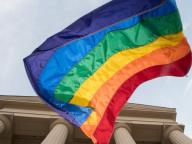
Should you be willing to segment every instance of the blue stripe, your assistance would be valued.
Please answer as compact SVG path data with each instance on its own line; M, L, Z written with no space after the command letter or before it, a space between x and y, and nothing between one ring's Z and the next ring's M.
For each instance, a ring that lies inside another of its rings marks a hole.
M50 102L54 104L54 109L55 107L60 115L61 115L69 121L79 127L85 122L90 115L93 110L92 108L87 107L83 107L67 103L60 102L55 99L52 99L54 100ZM62 115L63 112L66 115ZM60 112L57 110L61 110L61 112Z

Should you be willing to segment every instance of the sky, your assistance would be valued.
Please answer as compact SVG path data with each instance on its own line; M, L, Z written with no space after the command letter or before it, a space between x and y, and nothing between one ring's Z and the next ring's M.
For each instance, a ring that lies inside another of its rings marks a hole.
M0 0L0 67L1 65L0 74L0 95L12 95L37 96L30 84L26 75L23 64L22 59L28 55L50 36L60 31L82 16L96 8L111 0L45 0ZM166 77L158 78L147 82L140 86L134 93L129 101L129 102L166 107L177 108L177 121L182 124L186 125L185 132L188 136L192 137L192 69L187 76L182 78ZM192 10L190 6L192 4L191 0L175 0L177 1L184 27L184 31L192 47L192 20L191 16Z

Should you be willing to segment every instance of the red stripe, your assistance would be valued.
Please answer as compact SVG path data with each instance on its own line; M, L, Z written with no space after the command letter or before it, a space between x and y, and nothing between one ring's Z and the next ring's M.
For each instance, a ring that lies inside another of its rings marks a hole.
M157 66L152 67L144 70L138 73L123 83L116 93L113 97L106 110L103 117L98 126L93 136L97 139L98 143L96 144L108 144L110 139L111 138L114 126L115 120L124 105L130 97L131 95L139 85L149 80L162 76L174 76L181 77L187 74L191 66L191 59L192 61L191 55L191 51L188 55L181 59L173 63L165 65Z

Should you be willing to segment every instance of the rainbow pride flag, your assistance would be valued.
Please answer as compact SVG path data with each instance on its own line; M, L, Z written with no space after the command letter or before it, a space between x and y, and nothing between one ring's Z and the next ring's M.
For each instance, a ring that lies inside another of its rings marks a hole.
M49 38L29 56L24 59L26 70L29 78L38 95L51 107L64 118L81 129L94 143L101 144L108 144L112 134L116 117L135 89L143 82L162 76L185 76L191 67L191 51L186 39L182 31L182 24L175 0L114 0L84 16L62 31Z

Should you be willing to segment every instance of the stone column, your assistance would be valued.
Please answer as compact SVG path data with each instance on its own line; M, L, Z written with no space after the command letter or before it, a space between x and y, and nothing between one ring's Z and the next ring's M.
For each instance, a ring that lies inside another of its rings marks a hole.
M5 125L3 121L1 119L0 122L0 134L4 132L5 128Z
M4 115L0 115L0 134L5 133L9 131L10 131L11 127L11 123L9 119L5 116Z
M114 134L114 136L116 144L136 144L136 143L132 137L130 133L131 133L131 129L125 124L118 124L115 129Z
M192 139L191 139L184 134L182 129L178 126L171 126L166 130L165 134L166 140L167 138L170 142L171 141L172 144L192 144Z
M46 138L44 140L41 144L65 144L66 141L68 136L72 131L72 126L71 126L66 122L64 120L58 119L60 120L56 120L50 127L50 131Z

